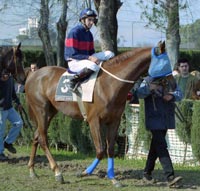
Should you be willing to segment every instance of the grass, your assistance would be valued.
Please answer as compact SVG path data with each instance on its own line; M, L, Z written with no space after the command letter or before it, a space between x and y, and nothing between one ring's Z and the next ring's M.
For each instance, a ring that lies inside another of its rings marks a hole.
M11 159L7 162L0 162L0 191L71 191L113 191L117 190L124 191L160 191L175 190L173 189L169 189L163 182L163 174L162 169L159 163L156 166L154 174L155 178L164 184L158 185L146 185L141 181L145 160L143 159L139 160L129 159L115 159L115 170L116 178L125 186L121 188L115 188L107 178L105 178L107 165L107 159L103 159L94 172L95 175L82 178L77 178L75 175L77 171L84 170L93 160L95 156L87 156L77 153L78 154L64 151L58 151L51 149L51 151L62 171L65 182L63 185L55 181L54 174L49 168L49 164L42 150L40 148L37 153L35 169L39 179L31 179L29 176L29 171L27 165L31 148L17 147L18 154L12 155L7 152L6 153ZM183 187L178 190L192 191L193 189L200 190L200 171L199 167L191 166L174 165L175 171L177 175L181 175L184 179L183 183Z

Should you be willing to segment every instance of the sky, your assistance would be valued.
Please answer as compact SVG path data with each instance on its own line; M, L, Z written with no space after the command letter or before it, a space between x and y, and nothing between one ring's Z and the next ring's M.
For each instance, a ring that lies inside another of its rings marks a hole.
M130 1L125 0L123 5L120 9L118 13L118 20L119 24L118 33L123 36L125 40L124 44L129 47L146 44L155 45L160 40L164 40L165 38L165 34L159 30L143 27L147 24L146 21L141 20L140 15L141 11L137 8L133 2L136 2L133 0L128 0ZM183 1L188 3L189 8L184 10L180 10L180 24L182 25L189 24L200 18L200 13L199 9L200 5L200 1L198 0L183 0ZM152 2L152 0L145 0L147 3L147 1Z
M165 39L165 34L160 31L155 29L151 29L144 27L146 24L146 22L140 19L140 9L135 4L136 0L121 0L123 3L122 7L119 10L117 15L118 21L118 37L120 40L119 46L132 47L140 45L154 45L160 40ZM0 39L4 39L15 38L19 32L19 28L27 27L27 18L35 16L39 14L38 7L30 6L30 3L27 7L27 3L26 1L16 6L10 7L6 11L0 12ZM193 22L197 19L200 19L200 14L199 10L200 4L199 0L183 0L187 2L190 8L180 12L180 24L188 24ZM98 32L94 27L92 30L95 38L98 38ZM69 29L74 26L74 22L69 25ZM2 7L2 0L0 2L0 10ZM33 2L40 1L36 0ZM148 1L153 1L151 0L145 0Z

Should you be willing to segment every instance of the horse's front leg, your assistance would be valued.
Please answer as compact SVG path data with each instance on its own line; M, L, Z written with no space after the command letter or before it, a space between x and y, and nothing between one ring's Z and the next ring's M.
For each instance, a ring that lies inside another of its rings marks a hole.
M47 135L47 133L44 133L46 132L40 129L40 133L39 140L38 140L41 146L41 147L45 153L46 156L49 162L50 166L50 167L55 173L55 177L56 181L61 182L59 183L64 183L64 179L60 170L51 153L48 146Z
M91 175L99 163L102 159L104 155L105 149L104 150L101 134L100 124L98 120L98 118L96 121L94 117L93 120L89 123L90 127L90 129L94 144L96 151L96 157L91 164L87 167L85 171L81 172L80 171L77 175L78 177L82 177L87 175Z

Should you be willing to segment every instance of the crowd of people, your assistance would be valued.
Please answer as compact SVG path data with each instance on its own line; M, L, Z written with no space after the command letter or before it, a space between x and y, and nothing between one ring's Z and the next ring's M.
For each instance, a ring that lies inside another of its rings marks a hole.
M191 74L189 60L185 58L180 58L177 63L177 71L172 71L170 61L165 62L165 66L161 67L154 77L156 67L153 60L149 67L148 75L133 91L134 96L132 102L138 103L138 99L144 99L145 107L145 121L146 129L151 132L152 136L150 147L144 169L143 177L144 181L150 182L154 181L152 174L154 170L156 160L158 158L161 164L167 181L170 187L174 185L183 178L179 176L175 176L173 165L167 148L167 143L165 138L168 129L175 129L175 101L181 101L181 99L191 99L194 95L199 97L200 91L196 88L199 81L199 77ZM75 91L80 82L99 69L99 64L103 61L110 59L115 55L111 50L96 53L94 47L94 42L92 34L90 31L91 27L97 22L97 15L94 10L88 9L84 9L80 14L79 25L72 28L67 37L65 43L65 48L64 55L65 59L68 63L69 71L76 73L71 80L69 87L70 91ZM14 148L13 144L20 132L20 130L23 125L22 119L13 106L12 101L14 101L20 110L21 105L16 93L24 92L24 87L17 84L14 89L14 81L11 75L2 75L0 79L0 160L3 161L8 159L4 152L5 148L12 153L16 153L16 149ZM163 86L153 83L156 78L166 77L166 75L171 75L173 74L176 81L175 88L171 91L164 94ZM12 126L7 136L5 137L6 120L11 122ZM158 59L162 56L157 55L156 49L152 48L152 60ZM34 63L30 65L30 72L33 72L38 69L37 64ZM160 54L167 59L168 59L167 51L165 51Z

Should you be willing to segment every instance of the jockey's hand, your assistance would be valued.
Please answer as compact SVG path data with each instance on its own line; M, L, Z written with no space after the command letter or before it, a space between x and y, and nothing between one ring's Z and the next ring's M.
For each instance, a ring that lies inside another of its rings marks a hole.
M196 91L196 95L199 96L200 96L200 91Z
M99 60L95 57L93 56L89 56L88 60L89 60L97 64L99 64Z
M173 99L173 95L171 94L167 94L163 96L163 98L165 101L169 101Z

